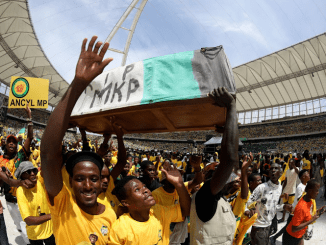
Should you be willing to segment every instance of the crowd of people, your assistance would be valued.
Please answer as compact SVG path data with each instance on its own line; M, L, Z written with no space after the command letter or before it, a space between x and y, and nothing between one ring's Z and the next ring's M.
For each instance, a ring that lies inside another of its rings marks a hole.
M192 244L247 244L258 245L275 244L276 238L282 235L283 244L303 244L304 239L311 237L308 227L320 217L325 207L317 208L315 199L326 197L324 182L325 170L325 154L310 155L309 150L270 154L239 151L239 136L235 97L224 88L216 88L209 95L214 105L226 108L226 121L224 127L219 132L223 138L220 148L212 154L189 151L189 144L181 149L167 149L165 144L156 143L148 148L138 141L124 140L124 129L116 123L114 116L109 119L115 135L115 140L109 133L102 136L87 135L84 129L80 128L80 137L67 132L71 113L80 95L93 79L100 74L112 59L102 60L110 44L96 41L97 37L93 36L87 47L87 38L83 41L81 53L77 64L75 77L67 91L49 118L45 130L41 132L41 142L36 137L32 112L27 105L25 109L27 125L26 137L17 137L13 134L1 135L0 182L5 198L5 203L0 203L0 244L9 245L5 223L13 222L27 244L69 244L73 245L94 244ZM288 212L287 225L277 233L277 211L285 213L279 222L284 222ZM7 206L12 220L4 220L2 205Z

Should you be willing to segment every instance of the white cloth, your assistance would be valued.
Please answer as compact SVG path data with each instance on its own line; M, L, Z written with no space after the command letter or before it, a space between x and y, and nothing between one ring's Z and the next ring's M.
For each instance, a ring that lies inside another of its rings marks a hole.
M295 194L296 190L296 183L298 175L295 170L294 167L292 170L290 169L287 170L286 175L287 183L284 189L283 193L291 194ZM297 166L296 168L298 169Z
M206 222L202 222L198 216L196 210L196 204L195 199L197 192L192 197L191 209L190 214L190 245L208 245L212 244L219 245L232 245L234 234L236 227L236 220L234 215L232 211L232 208L228 202L223 199L225 198L220 198L217 204L216 211L214 215L210 220Z
M258 216L253 226L260 227L266 227L270 226L275 215L277 211L281 211L284 205L277 205L282 192L282 188L281 184L273 184L270 179L268 182L260 184L253 192L250 196L246 206L246 211L248 206L250 206L253 202L257 202L256 209L258 213Z
M185 241L188 236L188 217L186 217L184 221L176 224L173 230L173 232L170 236L170 245L180 245L180 244L185 242Z
M301 183L297 186L297 188L296 189L294 203L292 205L294 209L297 204L298 202L298 200L302 195L305 190L306 187L307 186Z

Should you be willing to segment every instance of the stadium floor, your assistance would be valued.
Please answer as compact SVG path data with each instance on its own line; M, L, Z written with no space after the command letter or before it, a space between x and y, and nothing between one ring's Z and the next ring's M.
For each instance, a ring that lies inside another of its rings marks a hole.
M19 232L17 231L15 226L11 218L5 203L6 203L4 196L1 196L0 199L3 205L4 209L4 214L6 225L7 230L7 234L9 238L9 243L13 245L24 245L26 244L23 239ZM326 243L325 224L326 226L326 214L324 214L321 218L320 217L314 225L314 231L312 239L308 241L305 241L305 245L311 245L309 244L320 245L325 245ZM318 208L322 206L322 205L326 205L326 201L323 199L319 199L318 198L317 203ZM281 245L282 243L282 236L277 239L276 245ZM285 222L279 224L278 229L282 228L285 224ZM282 215L279 211L278 216L280 219Z

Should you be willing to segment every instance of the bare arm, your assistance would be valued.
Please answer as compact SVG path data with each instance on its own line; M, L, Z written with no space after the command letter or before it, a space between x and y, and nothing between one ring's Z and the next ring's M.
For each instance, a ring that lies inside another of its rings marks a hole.
M85 129L79 129L82 137L83 147L83 151L89 151L91 150L87 141L87 137Z
M301 230L305 228L307 226L312 223L320 217L316 215L312 217L312 219L306 222L301 223L299 226L292 226L292 232L296 232Z
M191 199L189 194L183 182L182 177L180 173L176 168L177 167L174 167L169 170L168 171L162 168L162 171L166 176L167 181L174 185L175 189L176 189L179 196L179 200L182 214L183 218L190 215L190 211Z
M109 149L108 142L111 137L111 134L103 134L104 138L103 142L100 146L100 148L97 148L97 141L95 141L96 151L96 153L102 157L103 157L108 153Z
M160 162L160 159L158 155L156 158L155 166L154 164L155 168L155 170L158 171L158 167ZM148 158L148 160L149 160L149 159Z
M191 190L196 186L201 183L202 183L203 179L203 176L200 165L202 160L202 157L200 156L191 156L190 159L190 163L194 169L195 173L195 175L194 179L188 182L188 189Z
M31 122L32 117L30 108L29 107L27 103L26 108L24 108L27 114L27 117L30 121L28 124L27 138L24 143L24 148L27 152L26 153L30 152L30 145L32 141L33 137L33 123Z
M248 183L247 170L253 160L253 156L251 152L250 155L249 160L247 156L245 157L241 170L241 198L243 199L247 199L249 190Z
M39 225L50 220L51 220L51 214L45 214L47 215L37 216L30 216L24 219L25 223L29 226L34 226Z
M113 120L115 119L113 117L111 121L112 123L112 125L117 136L118 144L118 161L116 165L111 172L111 175L114 181L118 177L123 170L125 165L126 165L127 161L126 155L126 151L123 140L123 134L122 127L117 125Z
M43 135L42 140L43 144L41 146L42 170L43 170L45 186L51 203L53 204L54 197L61 191L63 185L61 172L62 162L62 152L61 142L68 127L70 116L73 109L79 97L84 90L93 79L100 74L101 74L106 65L110 63L113 60L111 58L103 60L103 58L109 46L106 42L98 55L99 48L102 44L101 42L97 42L93 51L93 47L97 38L95 35L91 40L86 51L87 39L84 39L82 46L81 53L77 64L75 77L65 94L49 118L48 123Z
M218 170L214 172L212 179L210 183L211 193L214 195L218 194L223 188L231 173L233 168L238 162L238 153L237 155L239 138L238 133L238 124L236 112L236 102L234 97L230 94L229 94L225 88L218 88L213 91L209 96L214 99L217 106L227 108L226 121L224 128L223 137L221 146L221 150L220 163L218 167Z
M0 169L0 180L4 181L6 183L10 186L12 187L16 187L23 186L28 189L33 187L34 185L28 180L19 180L11 178L8 172L7 173L7 174Z

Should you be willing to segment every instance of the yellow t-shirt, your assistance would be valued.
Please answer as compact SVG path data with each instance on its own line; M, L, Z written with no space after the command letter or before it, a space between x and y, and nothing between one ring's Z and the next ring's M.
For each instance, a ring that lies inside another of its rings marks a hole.
M13 179L17 179L16 178L14 175L16 169L15 164L15 159L11 159L7 164L7 167L9 171L10 171L13 178ZM10 187L10 191L9 192L14 196L16 196L17 188L18 187Z
M177 167L180 168L178 167L182 166L183 170L186 170L186 167L187 163L186 162L178 161L177 162Z
M108 234L114 221L116 220L116 215L112 208L106 207L104 213L97 215L91 215L86 213L79 208L75 200L67 189L65 184L62 189L54 199L54 203L53 207L49 202L53 224L53 232L56 240L56 244L75 245L81 242L89 242L89 236L95 233L98 237L97 244L107 244L108 240Z
M304 157L303 162L302 169L305 169L310 170L311 168L311 163L308 159L307 161Z
M116 163L117 165L117 157L118 151L112 151L112 156L110 162L110 163L115 165Z
M322 178L324 174L324 169L320 169L320 174Z
M36 165L37 164L41 162L41 155L39 155L37 159L35 161Z
M245 211L245 207L248 200L251 194L249 190L248 192L247 199L242 199L241 196L241 187L240 189L233 193L225 196L225 197L231 205L233 213L234 213L235 217L241 217L241 216Z
M191 191L193 191L189 189L188 186L190 181L186 182L184 182L184 184L189 194L190 195L191 195ZM200 188L203 186L204 182L203 182L200 184Z
M132 165L132 166L129 171L129 175L134 176L135 176L135 165ZM129 164L128 162L127 164Z
M169 244L170 226L171 222L182 222L182 215L180 205L176 205L166 207L159 205L155 205L151 208L149 220L145 222L139 222L131 218L129 214L124 214L117 219L111 228L109 240L109 245L118 245L122 244L131 245L135 244L167 245Z
M46 193L42 177L38 176L38 180L36 186L31 189L27 189L24 187L19 187L17 190L17 200L20 212L23 220L30 216L40 216L40 213L50 214L50 211L46 197ZM26 225L27 235L29 239L34 240L41 240L49 238L53 233L53 226L52 219L48 221L43 223L39 225L34 226L30 226Z
M162 172L163 171L159 170L157 172L159 180L160 181L162 181Z
M64 185L66 186L68 191L74 195L74 194L69 182L69 175L67 171L65 166L63 166L61 170L63 181Z
M116 196L111 193L112 191L115 187L114 182L112 177L110 175L110 180L108 186L108 187L105 193L101 193L98 197L98 202L101 203L107 207L107 208L112 207L112 208L116 214L117 212L117 210L120 203Z
M166 192L163 188L163 186L161 186L153 191L152 194L153 197L157 204L164 206L171 206L179 203L179 198L178 194L176 190L175 189L173 193L170 193Z
M34 149L34 152L31 147L30 151L31 150L33 157L34 158L38 158L40 155L40 151L36 149Z
M282 175L279 179L280 182L281 180L281 182L285 180L285 176L287 171L289 168L289 164L288 163L284 163L285 167L285 168Z

